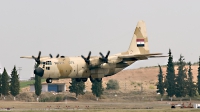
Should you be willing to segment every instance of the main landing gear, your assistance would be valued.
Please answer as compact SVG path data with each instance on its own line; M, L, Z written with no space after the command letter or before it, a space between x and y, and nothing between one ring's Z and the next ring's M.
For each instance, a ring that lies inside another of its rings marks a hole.
M90 77L90 81L93 82L96 80L97 82L101 82L102 80L102 78L94 78Z
M81 81L86 82L88 78L75 78L76 82L80 82ZM90 76L90 81L93 82L96 80L97 82L101 82L102 80L102 78L91 78Z
M81 81L86 82L87 80L87 78L75 78L76 82L80 82Z
M47 78L46 81L48 83L52 83L52 78Z

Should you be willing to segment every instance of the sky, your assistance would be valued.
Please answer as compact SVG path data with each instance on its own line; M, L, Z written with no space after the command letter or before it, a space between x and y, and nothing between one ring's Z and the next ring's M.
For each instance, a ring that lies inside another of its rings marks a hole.
M0 69L0 73L2 72L4 67L5 67L9 75L15 64L16 68L21 67L20 75L20 79L29 79L33 74L34 59L21 59L20 56L29 56L33 55L37 56L39 51L41 51L43 56L48 56L50 52L54 57L58 54L68 56L74 56L87 55L90 50L94 56L98 56L100 52L106 54L109 49L113 55L127 50L133 35L136 25L139 20L144 20L146 24L150 51L152 53L162 52L166 56L170 48L175 61L179 59L181 53L183 55L186 61L197 62L200 55L200 42L199 36L200 28L200 6L199 8L200 1L196 0L188 1L190 0L169 0L165 1L157 0L98 0L36 0L18 0L14 1L2 0L0 2ZM130 66L129 69L150 66L156 66L159 64L163 65L167 64L167 58L160 58L158 59L151 59L137 62Z

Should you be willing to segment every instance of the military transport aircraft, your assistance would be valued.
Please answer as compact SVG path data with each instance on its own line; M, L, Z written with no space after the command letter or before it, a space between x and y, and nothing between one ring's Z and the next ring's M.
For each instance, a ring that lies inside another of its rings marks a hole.
M34 74L46 79L47 84L48 83L52 83L52 80L56 80L64 78L75 78L77 82L81 81L86 82L89 77L91 82L95 81L93 80L100 81L101 81L103 77L111 76L117 73L133 63L140 60L145 60L149 58L165 57L167 56L162 56L161 57L162 53L149 53L148 40L146 31L146 27L144 21L139 21L137 25L131 42L129 47L127 51L112 55L108 55L111 53L110 52L109 50L106 55L103 55L100 51L100 56L91 56L91 50L89 53L87 57L83 56L83 55L75 57L61 56L59 56L59 54L54 58L50 53L49 56L41 56L41 52L39 51L38 57L32 56L23 56L20 58L26 58L35 60L38 66L34 69Z

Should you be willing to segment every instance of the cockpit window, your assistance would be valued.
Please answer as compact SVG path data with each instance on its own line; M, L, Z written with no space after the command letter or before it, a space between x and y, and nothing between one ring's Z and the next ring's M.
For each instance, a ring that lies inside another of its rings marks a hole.
M46 61L46 65L52 65L51 61Z

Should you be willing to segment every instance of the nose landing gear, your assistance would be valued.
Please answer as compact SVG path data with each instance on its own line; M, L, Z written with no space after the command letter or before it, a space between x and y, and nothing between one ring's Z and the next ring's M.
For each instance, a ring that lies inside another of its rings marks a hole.
M47 78L46 81L48 83L52 83L52 78Z

